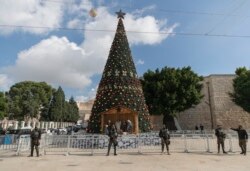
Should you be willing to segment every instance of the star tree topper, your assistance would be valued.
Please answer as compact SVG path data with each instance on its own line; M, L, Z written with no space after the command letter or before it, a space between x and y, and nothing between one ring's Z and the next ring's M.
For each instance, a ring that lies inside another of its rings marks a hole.
M125 17L126 13L122 12L121 8L119 12L116 12L117 16L117 18L121 18L124 19L124 15Z

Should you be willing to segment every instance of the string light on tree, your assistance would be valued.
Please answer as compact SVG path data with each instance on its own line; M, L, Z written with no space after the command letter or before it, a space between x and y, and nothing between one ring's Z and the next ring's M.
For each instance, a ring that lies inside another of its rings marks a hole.
M125 13L120 10L120 11L116 13L118 17L118 23L116 33L109 54L98 89L93 107L91 113L89 128L88 128L91 132L98 133L101 129L101 125L96 123L101 123L101 118L100 113L107 111L112 108L119 106L121 104L126 108L137 113L138 119L139 128L141 132L149 131L150 123L146 116L149 116L144 97L142 90L140 81L137 77L136 69L133 61L127 38L122 19L124 19Z

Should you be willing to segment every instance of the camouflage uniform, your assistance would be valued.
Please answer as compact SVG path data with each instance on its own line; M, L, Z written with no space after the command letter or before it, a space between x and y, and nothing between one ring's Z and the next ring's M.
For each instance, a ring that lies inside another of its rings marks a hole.
M248 134L247 133L245 129L243 129L241 125L240 125L238 129L231 128L232 130L237 131L239 140L239 145L242 151L241 154L242 154L246 155L247 149Z
M164 146L166 145L167 153L170 154L169 151L170 140L170 136L167 129L164 127L160 130L159 135L160 139L161 137L162 152L163 154L164 150Z
M220 152L220 146L222 146L222 150L225 155L227 152L226 153L224 147L224 143L226 136L227 135L223 132L221 127L219 127L215 130L215 134L217 138L218 152L219 154Z
M41 134L40 129L39 131L36 127L31 133L31 155L29 156L33 156L34 146L36 150L37 157L39 157L39 148L40 142L39 142L41 138Z
M114 149L114 155L118 155L116 153L116 146L118 145L117 138L118 134L117 136L117 132L114 125L113 124L111 128L109 128L108 134L109 138L109 142L107 156L108 156L112 145L113 143Z

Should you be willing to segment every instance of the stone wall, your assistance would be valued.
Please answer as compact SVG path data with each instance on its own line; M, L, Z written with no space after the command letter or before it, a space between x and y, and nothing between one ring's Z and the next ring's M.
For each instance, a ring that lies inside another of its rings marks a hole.
M90 100L86 102L77 102L77 105L79 109L79 112L80 120L85 121L89 120L89 118L91 113L92 105L93 107L94 100L92 100L94 99Z
M151 128L153 131L157 131L161 129L163 126L163 115L150 115L150 118Z
M233 92L233 85L232 85L235 75L211 75L204 78L202 93L204 94L204 98L202 99L201 103L194 107L178 114L178 121L182 129L194 129L195 125L203 124L206 129L210 129L215 128L219 123L225 128L235 127L241 124L246 128L250 128L250 113L245 112L242 108L235 104L232 100L229 93Z
M241 107L237 105L232 101L230 95L228 94L233 92L233 79L236 77L233 75L221 76L217 75L219 76L214 76L212 80L213 92L214 110L216 120L216 124L220 124L224 126L225 128L236 127L240 124L244 127L246 128L250 128L250 113L245 112Z
M178 114L177 115L177 119L182 129L186 129L190 130L195 129L195 126L198 125L202 124L205 128L210 128L212 127L211 116L210 102L209 95L209 85L206 83L209 82L209 78L204 78L203 85L202 93L204 96L200 104L197 105L187 110Z

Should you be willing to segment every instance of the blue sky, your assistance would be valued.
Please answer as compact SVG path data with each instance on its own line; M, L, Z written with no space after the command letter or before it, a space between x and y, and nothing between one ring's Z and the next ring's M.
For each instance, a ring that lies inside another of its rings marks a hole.
M130 0L125 1L121 0L30 0L0 0L0 91L7 91L11 85L17 82L26 80L45 81L56 88L61 84L68 98L72 95L79 101L94 97L109 51L114 35L117 24L115 12L121 9L127 13L124 22L138 74L140 76L149 69L154 70L165 66L174 67L191 66L196 73L205 76L212 74L233 74L236 68L243 66L250 67L250 1L246 0L163 0L152 1L142 0L138 1ZM93 8L98 12L96 17L89 16L89 11ZM145 32L143 33L132 33L128 31ZM95 31L97 30L109 30L107 31ZM67 30L57 28L68 28ZM159 34L161 33L172 33L170 34Z

